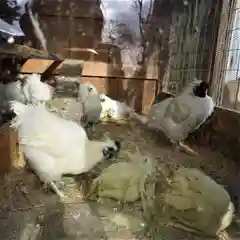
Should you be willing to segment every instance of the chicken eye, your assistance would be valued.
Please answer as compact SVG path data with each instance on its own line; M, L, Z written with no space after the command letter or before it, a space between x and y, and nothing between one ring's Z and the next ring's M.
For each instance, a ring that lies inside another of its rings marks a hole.
M105 102L107 100L103 98L102 100L101 98L101 102Z
M90 92L92 92L93 88L89 87L88 90Z
M114 152L114 148L112 147L108 147L108 151L113 152Z

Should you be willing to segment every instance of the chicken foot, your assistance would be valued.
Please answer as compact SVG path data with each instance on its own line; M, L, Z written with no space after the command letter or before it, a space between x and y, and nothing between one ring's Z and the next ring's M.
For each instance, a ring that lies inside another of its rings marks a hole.
M176 151L181 151L191 156L197 156L198 154L193 150L182 142L180 141L172 141L171 139L172 144L173 142L174 150L173 149L174 153Z

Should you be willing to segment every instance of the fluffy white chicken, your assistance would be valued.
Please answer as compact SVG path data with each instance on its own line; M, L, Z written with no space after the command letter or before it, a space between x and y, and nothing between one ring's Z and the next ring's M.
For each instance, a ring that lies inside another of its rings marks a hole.
M129 113L129 111L134 111L129 107L125 104L125 103L114 100L110 98L104 94L100 94L100 98L102 107L101 118L102 119L107 117L115 119L124 119L128 117Z
M26 99L26 102L35 105L37 104L41 101L46 101L52 99L53 96L54 88L48 84L41 81L41 76L42 75L33 73L25 78L24 81L23 88L23 92Z
M206 120L213 112L215 105L212 98L206 94L210 85L204 81L195 81L185 88L182 93L181 93L175 97L172 97L158 103L154 104L151 108L149 113L147 117L142 116L135 114L135 117L143 123L148 125L149 128L157 129L161 131L172 141L179 144L180 141L184 141L188 136L191 133L198 129Z
M103 141L90 141L87 136L83 128L75 122L66 120L55 115L47 110L44 104L40 104L36 106L30 105L25 105L16 101L11 101L11 108L17 116L12 121L11 126L18 131L18 138L20 146L31 167L45 184L50 184L51 188L61 197L65 195L60 191L54 181L60 181L62 174L70 174L77 175L89 171L100 161L113 157L120 149L120 142L111 140L107 138Z
M89 83L77 83L78 85L78 100L82 103L83 113L82 121L85 125L88 130L90 126L92 130L94 129L94 125L98 123L100 121L100 117L102 110L102 108L100 100L100 95L99 93L93 84Z
M1 106L2 112L7 113L9 112L10 108L9 102L13 100L14 100L18 101L22 103L33 104L37 105L40 101L44 101L52 99L53 93L53 87L45 83L41 82L41 78L39 74L32 74L26 77L20 77L24 79L8 83L9 84L1 84Z
M12 100L16 100L20 102L25 103L25 96L24 96L22 87L23 85L21 81L19 79L18 81L7 83L9 84L1 84L1 104L2 112L8 112L10 107L9 102Z

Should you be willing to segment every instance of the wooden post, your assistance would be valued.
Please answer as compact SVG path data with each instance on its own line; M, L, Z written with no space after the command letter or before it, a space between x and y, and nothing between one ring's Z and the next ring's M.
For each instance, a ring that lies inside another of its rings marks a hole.
M17 138L17 134L14 130L10 128L9 123L6 123L0 127L0 151L1 155L0 162L0 177L3 177L6 173L10 172L13 168L20 168L25 166L25 162L23 156L24 155L20 152L18 143Z

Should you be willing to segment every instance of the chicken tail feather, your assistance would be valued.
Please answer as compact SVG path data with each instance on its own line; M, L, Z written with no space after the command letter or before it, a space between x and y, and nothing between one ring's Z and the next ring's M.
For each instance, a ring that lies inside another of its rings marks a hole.
M133 119L141 123L142 124L147 124L148 122L148 117L137 113L134 111L129 111L129 115L130 119Z
M24 111L25 113L25 111L28 107L28 106L18 101L10 101L10 110L14 112L16 115L21 115Z

